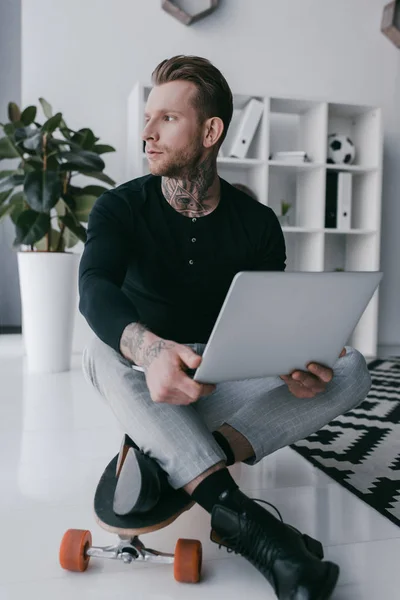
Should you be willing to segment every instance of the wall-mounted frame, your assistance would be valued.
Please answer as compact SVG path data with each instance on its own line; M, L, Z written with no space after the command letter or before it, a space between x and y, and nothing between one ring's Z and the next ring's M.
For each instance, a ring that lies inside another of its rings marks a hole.
M219 4L219 0L213 0L203 1L206 7L204 10L200 11L195 14L190 14L180 7L178 0L162 0L162 9L178 20L185 25L189 25L200 20L204 18L210 14L215 11Z

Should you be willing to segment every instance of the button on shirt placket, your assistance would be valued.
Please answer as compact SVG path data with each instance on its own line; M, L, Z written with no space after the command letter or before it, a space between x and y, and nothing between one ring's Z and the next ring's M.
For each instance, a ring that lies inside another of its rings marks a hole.
M190 258L188 262L190 266L192 266L194 265L194 261L193 258ZM196 237L192 237L191 239L191 243L196 243L197 239ZM197 218L193 217L195 218L192 218L192 223L194 223L194 225L197 221Z

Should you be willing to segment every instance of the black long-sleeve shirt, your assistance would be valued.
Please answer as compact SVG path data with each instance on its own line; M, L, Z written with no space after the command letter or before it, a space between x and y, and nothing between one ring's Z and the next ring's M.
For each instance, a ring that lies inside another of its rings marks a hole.
M278 220L272 209L258 202L221 179L221 194L219 203L212 213L199 218L190 218L181 214L170 205L162 194L160 177L149 175L132 180L105 193L98 198L90 214L86 242L79 269L80 310L97 337L120 353L120 338L126 326L133 322L140 322L158 336L181 343L207 342L234 275L239 271L260 270L266 271L285 270L286 252L283 234Z

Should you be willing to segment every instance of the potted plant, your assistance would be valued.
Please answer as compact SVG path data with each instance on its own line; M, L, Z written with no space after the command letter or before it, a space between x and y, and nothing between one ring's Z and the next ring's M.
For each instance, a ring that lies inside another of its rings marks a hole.
M58 372L70 369L73 326L76 302L79 254L70 251L79 241L86 242L86 229L84 224L96 199L109 188L99 185L76 185L74 178L79 175L96 179L111 186L115 185L114 181L103 172L105 165L100 155L115 150L112 146L100 144L91 129L83 128L76 131L67 126L60 111L54 115L49 103L41 97L40 102L45 118L43 125L36 121L37 108L29 105L23 112L13 101L8 104L9 123L0 123L4 133L0 140L0 160L14 159L18 161L14 169L0 171L0 220L9 216L15 227L16 234L13 246L18 253L18 264L22 311L22 329L29 371L42 372Z
M278 218L281 225L282 226L286 226L289 224L288 221L288 214L291 207L291 203L288 203L282 200L281 201L281 214Z

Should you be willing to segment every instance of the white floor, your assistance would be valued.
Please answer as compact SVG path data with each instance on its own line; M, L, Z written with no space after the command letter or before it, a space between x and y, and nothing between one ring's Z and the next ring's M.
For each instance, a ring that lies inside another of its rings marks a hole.
M69 600L94 599L184 600L189 599L242 599L246 593L253 600L271 600L276 597L266 580L241 557L229 555L209 540L209 516L197 505L167 528L142 538L151 547L172 553L177 537L196 538L202 540L204 557L202 583L191 586L175 583L170 565L128 565L115 561L92 560L87 571L82 574L65 572L58 564L59 542L67 528L91 529L95 546L113 544L117 538L101 529L95 521L91 506L95 487L106 463L119 449L121 434L108 410L84 379L80 369L80 356L75 354L71 372L52 375L28 375L22 353L20 336L4 336L0 337L0 467L1 471L0 524L2 539L0 546L0 600L20 600L30 598ZM277 452L255 467L236 465L231 470L244 491L253 497L262 498L276 505L286 521L321 540L327 557L341 565L341 576L333 598L337 600L398 600L400 596L400 529L312 466L288 447Z

